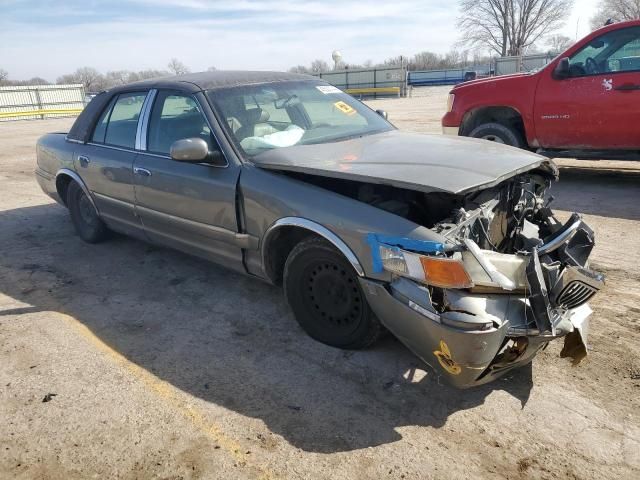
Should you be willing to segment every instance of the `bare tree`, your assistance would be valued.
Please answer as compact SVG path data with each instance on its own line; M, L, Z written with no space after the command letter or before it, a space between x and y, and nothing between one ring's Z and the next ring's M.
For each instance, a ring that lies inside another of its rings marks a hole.
M74 83L82 83L87 92L94 92L102 90L108 85L103 75L95 69L91 67L83 67L78 69L73 73L64 75L60 77L55 82L59 84Z
M410 64L411 69L418 70L426 70L435 69L439 68L440 60L440 56L435 53L427 51L423 51L414 55L412 60Z
M298 66L291 67L289 70L290 73L298 73L305 74L309 73L309 68L305 66L301 65L296 65Z
M25 81L25 84L30 85L48 85L51 83L45 79L41 77L33 77L30 79Z
M616 22L628 20L640 19L640 0L601 0L596 14L591 20L591 26L594 30L603 26L609 20Z
M27 80L12 80L8 79L4 80L0 80L0 85L20 86L43 85L49 85L50 83L46 79L39 77L33 77Z
M461 15L458 20L458 27L463 31L461 43L474 47L486 47L502 56L513 55L519 55L541 38L557 30L562 24L573 4L573 0L460 0Z
M110 71L105 74L105 81L109 87L118 85L122 85L132 82L130 81L134 81L130 78L132 77L132 72L125 70L120 70L116 71Z
M0 68L0 83L3 82L8 79L8 75L9 75L7 71L3 69Z
M209 66L207 69L208 72L211 72L219 70L214 66Z
M330 70L329 64L325 61L321 59L317 59L313 61L312 60L310 71L312 73L317 73L326 72Z
M186 65L176 58L172 58L167 66L170 72L176 75L180 75L185 74L190 72L190 69Z
M155 78L164 77L169 76L171 73L165 70L158 70L151 69L135 72L131 72L130 81L136 81Z
M388 67L398 67L402 64L410 70L428 70L450 68L463 68L471 64L485 64L491 61L490 57L481 55L476 51L462 50L453 50L443 55L426 51L415 54L410 58L402 56L391 57L380 63L375 63L371 60L367 60L361 64L346 64L340 61L339 68L358 69L365 68ZM322 60L317 60L312 63L311 68L301 65L292 67L288 70L293 73L313 73L322 72L328 65Z
M382 62L379 66L401 66L401 65L406 63L406 57L405 57L401 55L397 56L388 58Z
M566 36L557 34L550 36L547 40L546 45L549 51L553 53L560 53L564 51L568 48L574 43L572 39Z

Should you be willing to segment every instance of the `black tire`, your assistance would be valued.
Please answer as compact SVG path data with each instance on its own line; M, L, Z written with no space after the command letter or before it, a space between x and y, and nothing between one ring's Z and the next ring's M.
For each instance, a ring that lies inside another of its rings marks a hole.
M67 191L67 204L70 214L72 222L77 233L83 240L89 243L97 243L102 241L107 237L108 233L107 227L100 218L93 205L79 184L73 181L69 185Z
M296 245L288 256L284 270L284 283L285 297L301 327L315 340L331 346L346 349L360 349L372 345L384 331L382 326L371 310L361 289L357 275L350 263L330 244L323 239L312 238Z
M514 128L497 123L486 123L480 125L471 131L468 136L470 137L483 139L512 146L519 148L525 148L526 146L525 142L520 132Z

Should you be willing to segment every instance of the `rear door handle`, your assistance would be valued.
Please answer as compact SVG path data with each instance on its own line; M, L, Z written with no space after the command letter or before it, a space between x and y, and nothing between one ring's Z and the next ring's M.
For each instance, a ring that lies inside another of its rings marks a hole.
M640 85L627 83L627 84L620 85L616 87L614 87L615 90L620 91L629 91L640 90Z
M81 167L86 167L89 165L90 161L89 157L83 155L79 155L78 158L79 163Z
M142 176L149 177L152 175L151 171L147 170L148 169L138 167L134 167L133 170L134 174L136 174Z

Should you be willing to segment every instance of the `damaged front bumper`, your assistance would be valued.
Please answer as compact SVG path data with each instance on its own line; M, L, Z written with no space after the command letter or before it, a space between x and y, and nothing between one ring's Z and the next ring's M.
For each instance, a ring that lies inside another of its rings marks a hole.
M603 276L586 268L586 262L593 245L593 232L575 215L551 240L526 254L508 255L482 251L467 244L465 264L473 271L475 265L484 277L477 272L472 276L478 281L471 289L436 289L441 298L434 299L435 290L410 278L396 277L389 283L361 278L362 288L371 307L383 324L420 358L445 376L453 386L465 388L489 382L513 369L528 363L552 340L565 337L565 344L560 356L573 358L574 364L586 356L589 319L592 312L586 301L605 283Z

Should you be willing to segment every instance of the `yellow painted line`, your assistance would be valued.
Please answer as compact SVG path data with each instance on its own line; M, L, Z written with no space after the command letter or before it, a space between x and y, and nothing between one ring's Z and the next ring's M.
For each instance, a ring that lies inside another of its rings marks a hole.
M79 114L84 109L79 109L43 109L26 111L16 112L0 112L0 118L7 118L23 116L30 116L60 114Z
M346 89L345 91L350 94L356 94L361 93L359 94L374 93L394 93L399 94L401 88L397 87L375 87L373 88L358 88Z
M205 414L199 409L190 405L186 405L184 400L181 396L180 391L167 382L151 374L145 369L132 362L98 338L89 328L71 316L61 313L57 313L63 320L81 336L105 355L114 363L123 368L140 381L159 398L181 414L198 430L212 440L236 460L260 472L259 478L266 480L277 478L275 474L269 470L256 465L249 465L248 458L241 444L235 440L226 436L220 427L206 418Z

